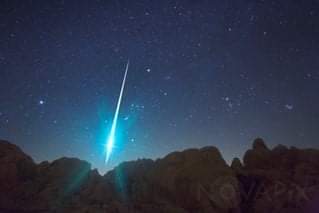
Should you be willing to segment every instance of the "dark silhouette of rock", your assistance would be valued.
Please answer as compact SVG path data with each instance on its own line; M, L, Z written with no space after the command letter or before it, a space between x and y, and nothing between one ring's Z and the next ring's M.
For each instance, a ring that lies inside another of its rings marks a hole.
M237 157L233 159L231 164L231 168L237 172L240 172L243 168L243 166L239 158L238 159Z
M259 139L254 142L252 150L248 150L244 157L244 175L241 176L242 179L250 179L250 181L242 182L245 187L254 192L254 201L251 206L251 212L306 212L318 212L318 204L315 211L312 207L318 198L319 192L319 151L312 149L298 149L294 147L288 148L282 145L277 146L271 150L267 148L262 140Z
M252 149L247 151L245 154L243 159L245 167L248 169L264 169L271 168L273 163L274 163L271 158L270 151L267 147L262 139L258 138L253 142L253 147Z
M294 147L288 148L282 145L269 149L261 138L255 140L251 149L247 151L243 158L243 165L238 157L233 160L231 166L227 165L216 147L207 147L200 149L190 149L179 152L173 152L161 159L153 160L144 159L122 163L102 177L96 170L91 170L90 164L75 158L61 158L52 162L43 162L36 165L31 158L25 154L16 146L6 141L0 141L0 213L18 212L69 212L73 213L90 212L118 212L122 213L137 212L179 212L183 213L194 212L238 213L261 212L318 212L319 190L319 151L314 149L299 149Z
M191 149L180 152L175 152L168 155L162 159L158 160L150 174L150 179L154 182L154 188L159 188L165 193L161 194L163 200L169 198L174 204L183 208L188 212L228 212L235 207L234 204L239 202L239 193L238 184L233 171L225 162L217 148L213 147L206 147L201 149ZM231 185L232 193L227 197L223 196L219 191L224 189L219 189L220 183Z
M265 143L263 139L261 138L256 138L253 143L253 150L268 150L268 148Z
M33 185L37 176L37 167L31 158L22 152L20 148L6 141L0 140L0 200L0 212L19 209L21 205L28 205L27 201L30 197L34 196L35 191ZM8 206L11 209L7 209Z

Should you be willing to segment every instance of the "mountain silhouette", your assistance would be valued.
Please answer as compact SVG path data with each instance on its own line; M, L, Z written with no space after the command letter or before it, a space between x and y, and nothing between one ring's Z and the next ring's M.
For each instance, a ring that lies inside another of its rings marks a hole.
M229 167L226 163L218 149L214 147L206 147L199 149L189 149L179 152L173 152L161 159L154 160L144 159L122 163L102 176L96 170L92 170L90 163L74 158L63 157L52 162L44 162L37 164L17 146L6 141L0 140L0 213L72 212L83 213L107 212L114 213L160 213L191 213L195 212L210 213L261 213L278 212L282 213L319 212L319 150L311 149L301 149L279 145L270 150L261 138L257 138L253 143L252 148L245 153L242 163L239 158L235 158Z

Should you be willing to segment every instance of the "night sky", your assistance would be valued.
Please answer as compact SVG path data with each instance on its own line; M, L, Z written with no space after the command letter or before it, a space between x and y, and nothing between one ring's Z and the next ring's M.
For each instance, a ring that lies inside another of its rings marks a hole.
M300 147L319 147L319 0L227 0L223 1L209 0L186 0L180 1L160 0L51 1L22 1L0 0L0 138L8 140L18 145L36 161L51 160L64 156L75 157L87 160L102 173L123 161L144 158L155 159L173 151L194 147L198 148L209 145L218 147L228 162L235 156L241 157L256 137L263 137L270 147L280 143ZM129 59L130 63L119 119L116 142L110 162L105 166L105 144L111 125L126 65Z

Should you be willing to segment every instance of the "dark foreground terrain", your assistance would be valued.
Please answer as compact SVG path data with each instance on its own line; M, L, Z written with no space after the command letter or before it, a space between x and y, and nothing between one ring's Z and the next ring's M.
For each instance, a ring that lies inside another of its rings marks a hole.
M231 166L227 165L216 147L207 147L200 149L191 149L180 152L174 152L159 160L140 160L122 163L118 167L101 177L96 170L91 170L90 163L72 158L61 158L50 163L46 161L36 165L31 158L20 150L20 148L6 141L0 141L0 213L12 212L16 213L39 212L72 212L76 213L89 212L106 212L110 213L143 212L147 213L168 212L177 213L196 212L219 213L230 212L259 213L282 212L292 213L311 212L319 212L319 151L311 149L298 149L294 147L289 148L279 145L272 150L268 149L262 139L255 139L252 148L244 154L243 165L239 159L234 159Z

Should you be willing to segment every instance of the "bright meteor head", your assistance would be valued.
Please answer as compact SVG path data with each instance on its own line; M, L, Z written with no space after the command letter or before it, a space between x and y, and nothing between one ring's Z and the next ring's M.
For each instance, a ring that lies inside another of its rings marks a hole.
M110 157L114 146L115 140L115 135L116 131L117 123L119 112L120 107L124 89L129 65L129 60L127 63L125 72L121 88L118 100L116 109L113 120L111 130L106 143L106 154L105 163L107 163Z
M115 135L110 135L110 136L107 142L106 147L106 154L105 163L107 163L109 159L113 148L115 137Z

